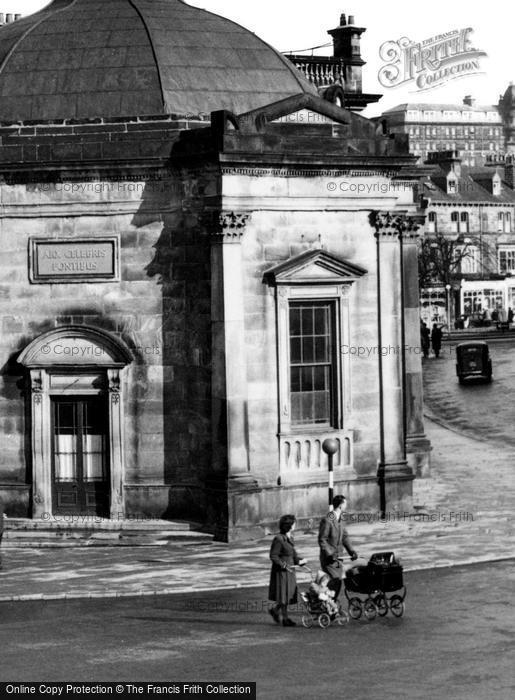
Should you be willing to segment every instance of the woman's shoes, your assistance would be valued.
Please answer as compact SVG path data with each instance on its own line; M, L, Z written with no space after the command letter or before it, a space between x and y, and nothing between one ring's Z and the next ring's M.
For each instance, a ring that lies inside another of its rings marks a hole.
M278 612L275 608L273 608L273 607L269 609L269 613L272 617L274 621L278 624L280 624L280 618Z
M286 627L291 627L296 626L296 624L292 619L288 618L284 619L283 618L282 625Z

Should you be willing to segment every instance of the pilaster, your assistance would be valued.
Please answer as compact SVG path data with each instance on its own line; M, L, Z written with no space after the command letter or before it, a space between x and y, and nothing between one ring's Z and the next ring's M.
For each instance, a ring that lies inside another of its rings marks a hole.
M221 211L211 225L212 327L212 351L213 365L212 388L213 446L213 466L216 473L227 475L230 488L256 484L255 480L250 476L249 469L247 417L247 374L244 332L244 302L242 242L251 213L227 211Z
M420 346L418 314L417 249L418 231L424 220L422 216L410 216L400 212L373 212L372 223L376 231L380 316L378 320L382 351L380 361L382 398L382 465L386 479L396 476L411 476L412 470L407 451L412 436L422 437L423 431Z

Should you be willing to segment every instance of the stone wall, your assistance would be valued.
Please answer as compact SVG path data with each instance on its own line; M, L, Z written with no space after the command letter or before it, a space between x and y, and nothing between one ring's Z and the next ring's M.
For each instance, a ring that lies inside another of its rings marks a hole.
M200 226L190 222L182 206L183 191L181 181L161 171L132 180L75 177L57 182L48 176L39 182L1 184L2 216L0 220L0 331L0 487L8 514L26 516L30 513L30 428L24 395L25 382L21 366L15 361L20 351L38 335L55 327L72 324L101 328L117 335L131 350L136 360L124 370L125 392L125 482L127 512L164 517L185 512L198 495L199 474L209 461L210 436L209 365L209 254L200 244ZM30 284L28 263L29 239L43 237L57 240L119 236L121 264L119 281L103 283Z

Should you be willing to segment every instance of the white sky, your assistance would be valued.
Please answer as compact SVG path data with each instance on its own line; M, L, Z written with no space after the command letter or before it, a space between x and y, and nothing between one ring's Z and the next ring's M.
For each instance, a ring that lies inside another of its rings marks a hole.
M241 0L189 0L189 4L220 14L241 24L281 51L298 50L326 43L332 39L325 30L338 26L341 12L355 16L356 25L368 28L362 39L362 56L368 62L364 69L364 91L384 94L382 100L365 113L371 115L403 102L461 102L465 95L471 94L482 104L495 104L511 80L515 81L515 64L513 31L515 15L515 5L499 2L470 4L465 0L400 1L396 0L352 0L348 3L344 0L260 0L256 2ZM480 60L484 74L452 81L440 88L417 93L413 83L395 88L384 88L377 80L378 70L383 64L379 57L379 48L385 41L396 40L404 36L414 41L422 41L436 35L470 26L474 31L471 37L475 48L485 51L488 56ZM27 15L48 4L47 0L0 0L0 11ZM331 54L330 47L316 53Z

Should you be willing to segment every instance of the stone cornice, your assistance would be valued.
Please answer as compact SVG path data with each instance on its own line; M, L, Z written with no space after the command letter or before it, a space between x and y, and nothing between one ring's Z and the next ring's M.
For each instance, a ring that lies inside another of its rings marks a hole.
M287 165L280 167L266 167L259 165L243 165L241 166L222 166L221 171L221 175L235 175L259 177L280 177L284 178L303 177L381 177L390 178L399 176L399 172L391 169L369 168L365 167L362 169L349 167L345 169L302 167L295 165Z

